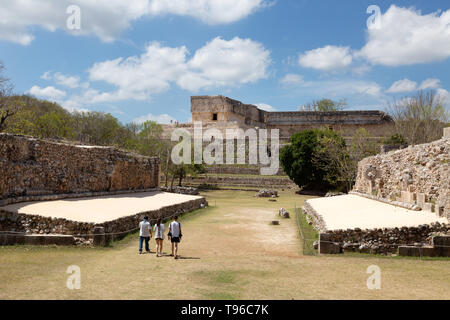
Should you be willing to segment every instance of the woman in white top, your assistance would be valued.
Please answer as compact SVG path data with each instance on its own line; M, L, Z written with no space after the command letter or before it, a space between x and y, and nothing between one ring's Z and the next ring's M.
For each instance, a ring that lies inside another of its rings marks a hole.
M160 217L157 221L157 222L154 227L155 236L156 244L156 251L157 257L160 257L162 254L163 244L165 227Z

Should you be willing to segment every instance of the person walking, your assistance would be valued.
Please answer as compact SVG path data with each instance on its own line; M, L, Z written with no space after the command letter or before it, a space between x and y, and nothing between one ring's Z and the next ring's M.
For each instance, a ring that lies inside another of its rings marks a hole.
M157 221L157 222L154 227L155 236L156 244L156 251L157 257L160 257L162 254L163 244L165 227L160 217Z
M150 253L149 242L152 235L151 226L150 222L148 220L148 216L145 216L141 222L139 224L140 233L139 240L139 254L142 254L143 247L143 243L145 240L145 249L147 253Z
M169 224L169 235L171 240L172 246L172 252L171 256L174 256L175 259L178 259L178 248L182 237L181 224L178 220L178 216L175 216L173 221Z

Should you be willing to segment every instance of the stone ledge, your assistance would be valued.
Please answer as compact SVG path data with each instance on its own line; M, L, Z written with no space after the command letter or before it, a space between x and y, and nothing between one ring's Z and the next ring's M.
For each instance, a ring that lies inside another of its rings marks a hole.
M53 245L68 246L75 245L75 240L74 236L69 235L47 234L49 235L34 234L28 235L22 234L2 233L0 236L0 245L12 245L16 244L27 245Z
M424 247L416 246L400 246L398 250L399 250L399 256L421 257L423 256L428 257L450 257L450 247L444 247L422 246Z
M410 246L416 243L420 243L423 247L432 246L434 241L438 241L438 243L447 243L449 236L439 236L431 237L435 233L447 234L450 230L450 224L433 223L430 225L423 225L416 227L389 228L377 229L370 229L362 230L357 228L355 229L328 231L320 235L322 241L330 242L337 245L345 251L353 251L376 254L381 254L396 253L399 247ZM340 252L325 252L328 253L338 253ZM434 247L439 247L435 243ZM336 251L336 249L331 250Z
M322 216L309 204L307 199L302 208L302 213L310 215L313 219L313 225L316 230L320 233L326 233L327 229L326 224Z

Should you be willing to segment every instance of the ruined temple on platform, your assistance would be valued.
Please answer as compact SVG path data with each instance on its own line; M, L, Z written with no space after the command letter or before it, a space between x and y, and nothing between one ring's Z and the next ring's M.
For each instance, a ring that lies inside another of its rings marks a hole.
M392 130L393 126L393 120L385 113L381 111L335 111L331 112L311 111L271 112L259 109L257 106L240 102L224 96L219 95L217 96L191 96L191 103L192 123L164 125L165 136L169 136L173 129L177 127L181 127L189 130L193 130L193 122L202 121L203 127L210 128L216 128L220 130L241 128L242 129L254 128L269 129L279 129L281 138L287 139L294 133L308 129L321 128L327 126L337 131L341 131L345 136L351 136L358 128L365 128L371 136L376 137L384 136Z

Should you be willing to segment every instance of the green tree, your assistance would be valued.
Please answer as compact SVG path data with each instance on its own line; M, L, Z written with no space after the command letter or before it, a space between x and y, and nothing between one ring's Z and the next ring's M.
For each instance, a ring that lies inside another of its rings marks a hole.
M383 140L383 144L388 145L407 145L407 142L405 138L400 134L396 133L391 136L386 138Z
M43 115L38 118L35 124L34 129L36 131L36 135L42 138L49 138L58 139L62 138L66 139L71 140L75 135L73 128L71 125L72 120L69 114L65 113L55 112L51 112Z
M163 130L161 125L153 121L146 121L140 125L139 130L137 134L137 148L139 153L143 155L150 156L159 156L164 153L165 149L165 145L162 136Z
M76 112L72 114L74 120L75 138L80 142L98 145L104 145L119 146L121 132L122 126L117 118L108 113L100 112Z
M345 150L345 142L343 138L329 129L322 130L318 129L307 130L293 134L290 139L290 143L281 149L280 154L280 161L284 171L300 188L316 190L326 190L334 187L334 181L337 179L331 177L336 174L336 170L325 170L314 161L317 150L321 147L320 142L325 138L330 140L338 147Z

